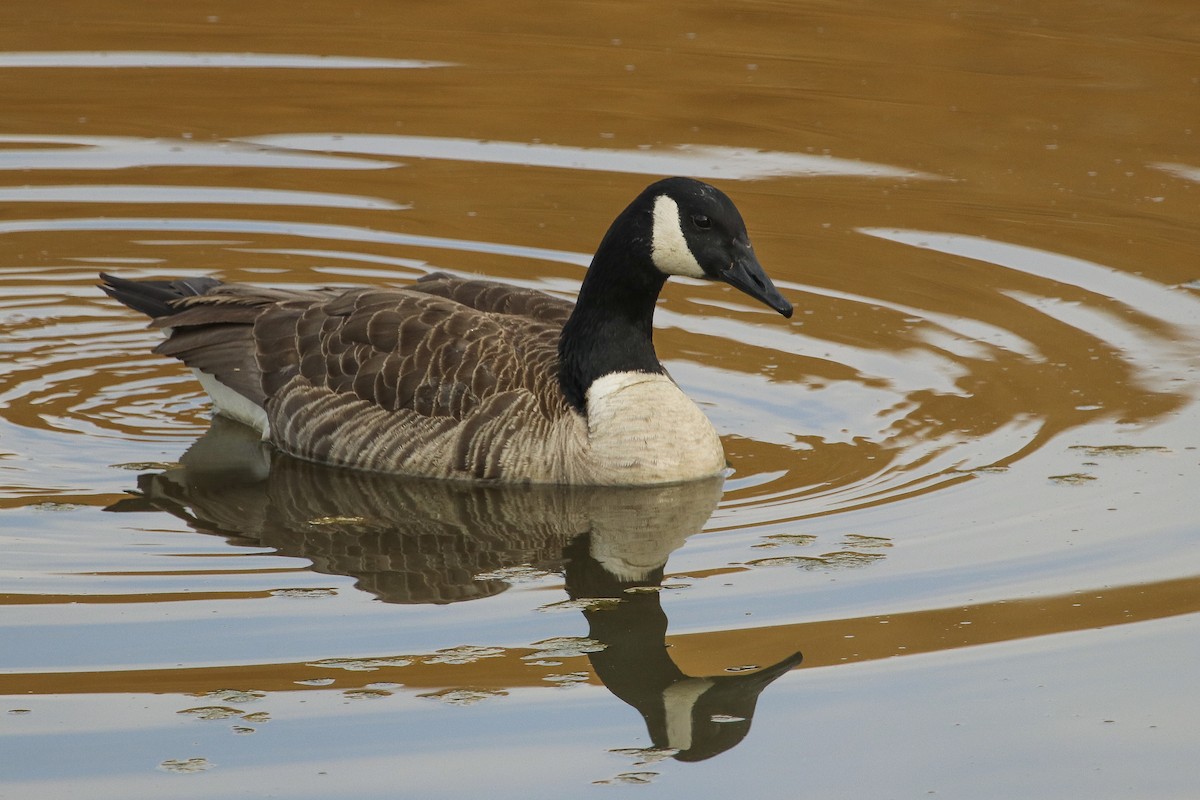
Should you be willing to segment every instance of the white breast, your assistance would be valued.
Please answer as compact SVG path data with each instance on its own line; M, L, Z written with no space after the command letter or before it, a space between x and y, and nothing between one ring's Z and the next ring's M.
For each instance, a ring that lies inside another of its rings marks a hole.
M679 482L718 475L725 469L725 456L717 433L707 418L693 402L665 375L633 372L607 374L593 382L587 393L587 415L590 458L606 483L646 484Z

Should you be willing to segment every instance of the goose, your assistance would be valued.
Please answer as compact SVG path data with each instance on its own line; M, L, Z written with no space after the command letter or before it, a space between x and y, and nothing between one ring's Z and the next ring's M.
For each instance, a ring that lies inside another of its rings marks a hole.
M222 282L209 277L139 281L101 273L103 292L146 316L168 336L153 352L179 359L195 373L217 413L255 428L263 440L299 459L363 470L421 477L482 482L628 486L679 483L722 475L727 467L722 444L711 422L672 380L656 356L652 338L653 313L661 288L671 275L725 282L789 318L793 310L758 263L740 213L723 191L697 180L674 176L649 185L617 216L597 248L574 304L542 292L495 282L433 273L408 286L291 290Z

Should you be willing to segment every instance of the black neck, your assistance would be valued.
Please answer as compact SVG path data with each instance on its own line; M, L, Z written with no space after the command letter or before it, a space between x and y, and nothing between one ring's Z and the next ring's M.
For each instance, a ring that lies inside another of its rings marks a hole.
M559 344L559 380L565 396L576 410L586 414L586 394L595 379L616 372L664 373L664 369L657 358L652 341L652 323L655 304L666 277L651 265L641 263L623 247L609 247L615 238L611 229L586 274L574 311L564 327Z

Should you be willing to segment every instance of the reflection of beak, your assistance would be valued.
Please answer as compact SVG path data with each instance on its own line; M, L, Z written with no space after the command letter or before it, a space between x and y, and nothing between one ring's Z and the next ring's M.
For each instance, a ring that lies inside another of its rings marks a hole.
M793 307L776 288L759 263L753 252L747 248L740 253L735 261L727 268L720 271L720 279L750 296L762 302L789 319L792 315Z

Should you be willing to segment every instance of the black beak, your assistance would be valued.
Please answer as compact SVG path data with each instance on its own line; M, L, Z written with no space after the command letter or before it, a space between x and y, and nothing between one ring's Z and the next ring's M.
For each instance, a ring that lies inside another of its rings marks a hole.
M728 267L719 271L719 278L734 287L772 308L788 319L793 315L793 307L776 288L759 263L752 251L747 248L740 252L737 259Z

